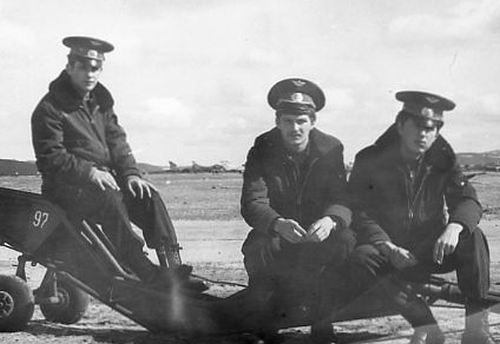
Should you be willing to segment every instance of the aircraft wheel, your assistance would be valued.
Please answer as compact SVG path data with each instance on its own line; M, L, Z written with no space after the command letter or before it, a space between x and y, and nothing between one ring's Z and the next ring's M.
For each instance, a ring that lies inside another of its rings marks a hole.
M41 304L40 307L42 313L48 321L66 324L72 324L77 322L84 316L89 304L89 296L79 288L60 279L57 283L57 295L60 301L54 304Z
M33 294L30 288L24 280L17 276L13 275L0 275L0 332L13 332L23 330L31 319L34 311L34 307L35 303Z

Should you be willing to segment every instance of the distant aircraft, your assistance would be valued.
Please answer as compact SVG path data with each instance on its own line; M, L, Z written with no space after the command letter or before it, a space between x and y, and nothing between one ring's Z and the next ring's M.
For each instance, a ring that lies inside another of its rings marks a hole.
M201 172L205 172L216 173L225 172L225 169L223 165L217 164L206 166L200 165L194 161L192 161L192 168L194 173Z
M180 166L173 162L174 161L169 161L169 168L167 171L167 172L171 172L186 173L192 172L192 166Z
M236 165L232 164L228 161L227 160L223 160L222 162L221 160L221 164L224 168L226 172L232 172L243 173L244 169L244 164Z
M169 160L169 167L168 172L187 173L204 173L202 172L215 173L226 172L225 167L221 164L216 164L207 166L201 165L194 161L192 161L192 165L188 166L180 166Z

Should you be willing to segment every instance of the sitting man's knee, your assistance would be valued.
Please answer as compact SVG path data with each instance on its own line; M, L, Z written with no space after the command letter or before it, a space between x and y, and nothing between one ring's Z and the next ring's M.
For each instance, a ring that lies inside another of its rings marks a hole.
M350 252L352 252L353 251L356 244L356 236L354 232L350 228L346 228L340 230L335 234L336 240L345 245L348 247Z
M122 204L123 202L123 196L122 192L119 191L106 188L99 196L102 202L107 205Z
M266 234L253 229L249 234L244 242L241 250L244 256L244 264L248 274L251 276L259 274L268 269L275 258L275 254L279 249L278 237L274 238Z
M352 269L359 273L368 273L371 275L376 275L383 266L382 266L385 259L377 248L370 244L363 244L356 247L352 253L350 259Z

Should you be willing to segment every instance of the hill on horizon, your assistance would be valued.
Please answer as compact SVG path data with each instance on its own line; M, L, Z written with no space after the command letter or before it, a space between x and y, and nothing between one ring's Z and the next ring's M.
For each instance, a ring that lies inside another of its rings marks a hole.
M467 166L485 166L500 165L500 150L493 150L486 152L479 153L471 152L465 152L457 153L457 158L460 165Z
M473 166L477 167L494 166L500 166L500 149L486 152L464 152L456 153L459 164L463 166ZM13 159L0 159L0 176L34 175L39 174L36 165L34 161L21 161ZM157 173L165 171L164 167L152 164L139 162L138 165L139 169L147 173Z
M12 176L31 175L35 175L39 174L36 165L34 161L21 161L13 159L0 159L0 176ZM147 173L156 173L165 169L159 166L143 163L138 163L138 168Z

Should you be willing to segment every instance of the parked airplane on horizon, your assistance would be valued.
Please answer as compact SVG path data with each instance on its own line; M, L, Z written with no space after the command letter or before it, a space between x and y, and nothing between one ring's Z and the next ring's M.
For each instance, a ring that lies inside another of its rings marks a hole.
M198 164L196 161L192 161L192 164L189 166L178 166L174 161L169 161L169 167L168 172L185 173L201 173L206 172L213 173L230 172L234 172L243 173L243 165L237 166L230 165L228 161L221 161L221 163L207 166Z

